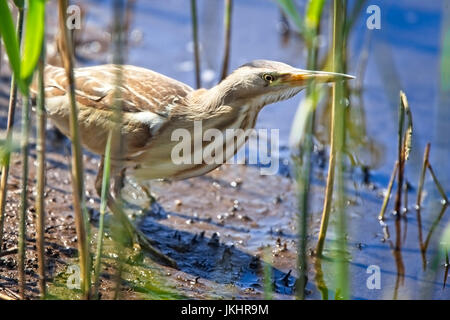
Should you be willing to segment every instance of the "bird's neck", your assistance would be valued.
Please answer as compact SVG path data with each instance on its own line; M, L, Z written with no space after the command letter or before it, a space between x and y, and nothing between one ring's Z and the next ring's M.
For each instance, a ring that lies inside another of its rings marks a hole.
M242 97L238 96L232 81L225 79L215 86L209 89L210 90L202 89L196 90L191 93L189 98L190 100L191 109L197 113L197 117L201 116L207 118L233 114L237 116L245 109L251 109L258 113L263 106L257 99L243 99Z

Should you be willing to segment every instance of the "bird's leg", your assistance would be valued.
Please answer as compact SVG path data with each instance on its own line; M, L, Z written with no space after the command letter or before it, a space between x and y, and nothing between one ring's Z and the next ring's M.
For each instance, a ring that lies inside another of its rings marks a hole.
M136 227L134 225L129 219L110 191L108 189L107 196L107 204L112 212L131 236L132 241L137 243L152 256L161 262L175 268L178 266L175 261L161 252L152 245L152 243L146 235ZM117 173L119 168L117 166L111 165L111 176L113 177L114 187L118 189L123 182L123 175L119 174L124 170L120 170L118 175ZM96 190L99 196L101 194L104 160L102 157L95 183Z
M140 185L140 186L144 193L145 193L149 200L149 205L150 209L152 205L154 203L156 203L156 199L154 195L152 194L150 189L147 185L141 184Z

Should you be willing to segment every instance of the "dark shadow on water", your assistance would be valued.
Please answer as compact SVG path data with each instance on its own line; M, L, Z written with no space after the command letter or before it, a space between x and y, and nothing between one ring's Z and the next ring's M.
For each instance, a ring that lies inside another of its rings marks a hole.
M140 224L140 228L152 239L156 240L160 250L172 258L177 261L179 269L195 277L201 277L222 284L233 284L243 289L247 288L251 288L259 291L263 291L263 268L264 264L260 259L245 252L233 246L229 246L222 243L218 235L214 234L210 237L206 237L204 233L196 234L171 228L157 222L158 218L153 216L146 216ZM294 287L296 278L275 268L272 268L273 272L272 279L274 279L274 291L280 294L293 295L295 291Z

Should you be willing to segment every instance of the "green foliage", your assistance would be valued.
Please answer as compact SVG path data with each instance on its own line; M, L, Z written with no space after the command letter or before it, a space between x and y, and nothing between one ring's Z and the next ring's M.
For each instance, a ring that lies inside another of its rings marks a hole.
M21 57L19 47L19 42L16 34L12 17L6 0L0 0L0 34L3 40L13 73L16 75L16 79L19 89L24 95L28 95L28 87L31 81L33 73L36 67L42 48L42 44L44 36L45 14L45 0L29 0L26 16L26 29L29 29L25 36L23 56ZM23 1L15 1L16 6L23 11Z
M5 166L9 164L10 156L11 152L16 152L19 148L19 146L15 143L7 140L0 140L0 166Z
M21 62L20 78L28 84L31 82L32 76L35 69L41 52L44 36L45 14L45 0L33 0L29 2L29 6L26 15L26 29L23 54Z
M293 0L277 0L278 3L285 14L293 21L300 31L302 31L304 26L303 25L302 20L298 12Z
M6 145L5 141L1 141L0 144L0 166L4 167L5 166L9 164L9 158L10 151L7 145Z
M0 34L3 40L5 49L9 59L12 71L17 75L21 74L20 73L20 58L19 45L13 21L8 5L6 0L0 0ZM22 92L26 92L26 89L23 83L20 79L17 79L18 86Z
M319 25L322 12L324 6L325 0L309 0L305 15L305 24L308 29L312 30L316 30Z
M14 3L18 8L23 9L24 7L24 0L14 0Z
M450 248L450 224L448 224L443 234L441 243L443 251L444 250L449 250Z

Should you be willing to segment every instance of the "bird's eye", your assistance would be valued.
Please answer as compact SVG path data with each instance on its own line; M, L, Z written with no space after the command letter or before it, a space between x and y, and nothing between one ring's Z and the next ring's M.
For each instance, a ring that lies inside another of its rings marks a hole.
M274 76L270 74L264 74L263 77L264 80L268 82L272 82L274 80Z

